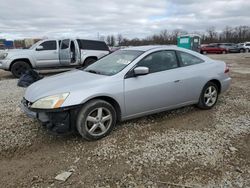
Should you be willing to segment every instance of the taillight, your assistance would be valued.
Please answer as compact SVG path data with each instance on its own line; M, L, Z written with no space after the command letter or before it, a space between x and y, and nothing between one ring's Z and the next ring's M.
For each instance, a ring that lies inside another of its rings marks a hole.
M229 73L229 67L227 66L226 65L224 73Z

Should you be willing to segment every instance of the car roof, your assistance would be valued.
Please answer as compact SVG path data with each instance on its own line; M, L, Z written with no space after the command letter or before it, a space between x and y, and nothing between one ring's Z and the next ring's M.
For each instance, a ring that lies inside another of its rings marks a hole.
M168 49L177 49L179 48L175 45L147 45L145 46L140 46L130 47L122 49L120 50L130 50L141 51L145 51L143 52L155 49L163 49L161 48Z
M164 50L173 50L185 52L200 58L201 59L206 60L204 61L208 60L212 60L207 56L205 56L197 52L187 49L179 47L178 47L175 45L150 45L146 46L142 46L130 47L122 49L119 50L131 50L147 52L147 51Z

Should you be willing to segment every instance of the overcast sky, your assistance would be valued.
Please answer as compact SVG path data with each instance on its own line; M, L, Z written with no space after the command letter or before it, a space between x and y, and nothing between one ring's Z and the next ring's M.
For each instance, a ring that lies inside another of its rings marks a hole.
M128 38L136 37L141 38L158 32L164 29L170 30L181 29L189 31L204 31L211 26L215 26L218 31L227 26L250 25L250 0L164 0L93 0L89 1L83 0L0 0L0 38L14 39L15 38L40 37L66 37L70 36L74 37L95 38L99 35L117 34L119 33Z

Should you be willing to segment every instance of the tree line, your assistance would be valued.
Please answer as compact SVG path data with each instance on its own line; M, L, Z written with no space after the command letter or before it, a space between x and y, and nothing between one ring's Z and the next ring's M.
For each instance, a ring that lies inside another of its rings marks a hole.
M180 35L188 34L188 32L184 30L178 29L172 30L174 31L169 31L165 29L160 32L161 33L156 34L143 38L135 38L129 39L119 34L117 36L113 35L108 35L105 39L108 45L111 46L131 46L148 45L161 44L159 45L170 44L177 44L177 37ZM203 32L192 32L192 33L200 35L202 40L202 44L215 43L229 42L232 43L240 43L248 41L250 41L250 26L245 26L231 27L227 26L221 31L217 31L215 27L213 26L212 26L208 28Z

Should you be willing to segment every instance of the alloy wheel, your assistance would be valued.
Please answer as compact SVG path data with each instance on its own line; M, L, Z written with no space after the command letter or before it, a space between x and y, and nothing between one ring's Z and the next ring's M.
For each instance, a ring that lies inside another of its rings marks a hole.
M205 104L209 107L213 106L216 102L218 96L217 89L213 86L209 86L206 90L204 94L204 96Z
M100 108L96 108L89 113L85 121L85 125L86 129L90 135L95 136L100 136L106 133L109 129L112 124L113 119L112 116L111 112L106 108L104 107L98 107Z

